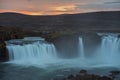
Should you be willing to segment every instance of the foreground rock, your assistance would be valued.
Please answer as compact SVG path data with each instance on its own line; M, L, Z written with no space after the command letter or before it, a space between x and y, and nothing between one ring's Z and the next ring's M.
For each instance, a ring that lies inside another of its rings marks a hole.
M119 74L120 76L120 71L110 71L111 74L109 76L113 79L115 79Z
M74 75L72 75L72 74L66 77L67 78L59 79L53 79L56 80L115 80L116 76L120 74L120 71L112 71L110 72L111 74L107 76L102 76L94 74L88 74L86 70L81 70L78 74Z
M81 70L77 75L73 76L74 75L70 75L64 80L114 80L112 78L107 76L103 76L92 74L88 74L86 70Z

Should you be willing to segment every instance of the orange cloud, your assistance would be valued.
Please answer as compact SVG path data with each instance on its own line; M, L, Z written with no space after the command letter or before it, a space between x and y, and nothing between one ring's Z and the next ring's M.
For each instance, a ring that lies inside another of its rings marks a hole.
M75 6L73 5L69 5L65 6L61 6L55 7L54 11L55 10L62 11L70 11L75 9Z
M17 11L13 10L0 10L1 13L6 12L12 12L24 14L29 15L43 15L43 12L36 12L24 11L19 11L15 10Z
M29 0L31 1L27 0L1 0L0 7L0 13L5 12L13 12L25 14L30 15L52 15L67 14L82 13L89 12L104 11L119 10L120 10L119 4L111 5L107 4L103 4L103 1L105 0L98 1L100 0L91 0L91 2L87 0L53 0L53 2L49 0Z
M77 1L66 1L60 0L62 1L56 0L54 2L47 0L34 0L30 1L24 0L19 1L17 0L13 0L9 1L11 0L5 0L7 1L2 0L2 3L0 3L0 12L15 12L24 14L33 15L52 15L65 14L69 14L76 13L77 10L75 10L76 4L80 4L82 5L86 3L81 1L80 2L76 0Z
M35 7L31 6L27 6L32 9L33 7L33 10L0 10L0 12L13 12L25 14L30 15L53 15L66 14L71 14L76 12L74 12L75 6L73 5L61 5L57 6L59 5L55 6L56 5L52 6L45 10L39 11L35 10Z

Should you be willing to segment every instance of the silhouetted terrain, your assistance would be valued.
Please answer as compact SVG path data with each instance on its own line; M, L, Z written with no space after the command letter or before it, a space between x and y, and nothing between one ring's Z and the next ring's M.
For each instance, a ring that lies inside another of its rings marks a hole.
M17 39L22 38L26 36L39 36L43 37L49 41L53 41L58 38L65 35L78 34L82 32L87 33L84 35L89 35L89 32L94 32L90 35L96 36L96 32L100 31L105 32L119 32L120 34L120 11L115 11L111 12L96 12L92 13L74 14L68 14L52 16L32 16L15 13L0 13L0 60L4 61L8 60L8 58L6 49L5 45L6 46L4 41L12 39Z
M85 30L120 30L120 11L111 11L107 12L96 12L90 13L74 14L67 14L52 16L32 16L26 15L15 13L1 13L0 16L0 25L2 26L6 26L19 27L28 29L28 28L33 30L34 29L39 31L40 30L70 30L74 31Z

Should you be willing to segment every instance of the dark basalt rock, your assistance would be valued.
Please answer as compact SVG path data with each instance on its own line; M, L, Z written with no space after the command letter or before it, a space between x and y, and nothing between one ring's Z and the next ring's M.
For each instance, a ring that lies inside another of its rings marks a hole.
M117 75L120 75L120 71L110 71L111 74L109 76L113 79L115 79Z
M113 79L107 76L102 76L104 77L100 77L100 80L113 80Z
M74 74L73 76L72 74L68 76L67 79L71 79L69 80L74 79Z
M111 71L109 72L113 75L117 75L120 74L120 71Z
M0 42L0 62L3 61L7 61L8 59L8 55L6 47L6 44L4 42Z
M87 74L87 71L86 70L80 70L79 74L85 74L83 75Z
M108 76L102 76L94 74L88 74L86 70L81 70L79 73L74 76L72 75L70 75L66 78L62 80L114 80L114 79Z

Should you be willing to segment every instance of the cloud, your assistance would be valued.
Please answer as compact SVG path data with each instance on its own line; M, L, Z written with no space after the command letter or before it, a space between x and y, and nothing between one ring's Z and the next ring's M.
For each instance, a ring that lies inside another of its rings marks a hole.
M46 14L44 15L53 14L60 14L64 13L62 14L68 13L66 14L71 13L80 13L85 12L100 11L107 10L105 11L110 10L120 10L119 4L117 3L120 3L118 0L1 0L0 5L0 12L7 12L11 11L23 13L30 14Z
M78 5L80 4L76 5L76 10L82 10L80 9L84 10L84 12L98 11L113 11L120 10L120 5L119 7L120 4L112 4L111 3L112 2L104 2L104 1L100 3L92 3L84 5ZM114 3L116 3L115 1ZM107 3L106 5L105 3L106 3ZM108 3L110 3L109 5Z
M120 2L104 2L104 4L120 4Z

